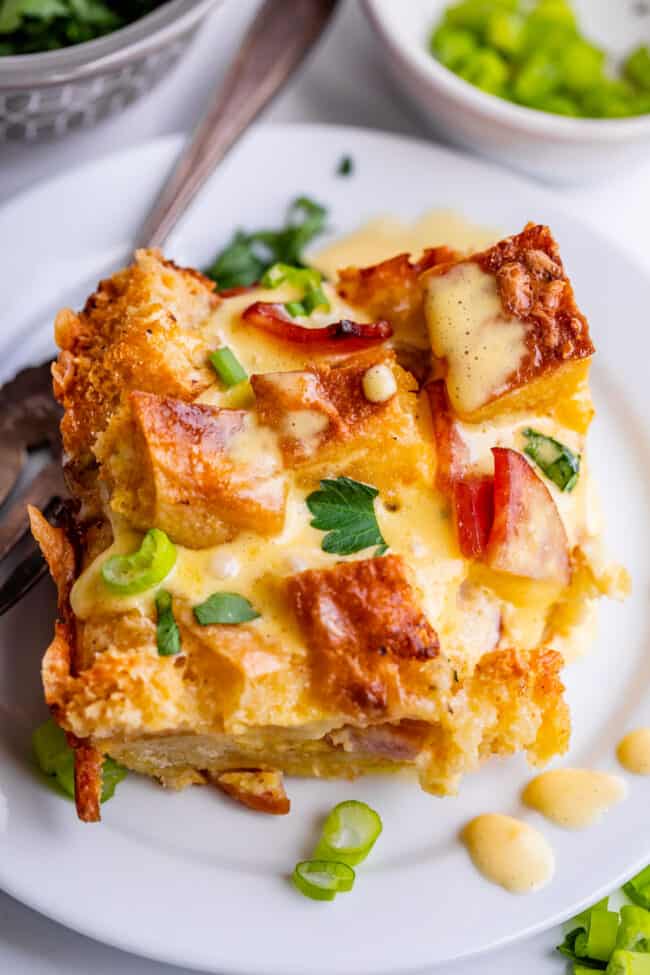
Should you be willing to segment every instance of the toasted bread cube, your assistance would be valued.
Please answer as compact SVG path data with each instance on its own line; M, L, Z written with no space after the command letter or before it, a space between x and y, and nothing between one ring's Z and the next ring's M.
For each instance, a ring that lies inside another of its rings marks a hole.
M447 392L456 415L469 422L481 422L490 417L524 409L550 413L575 429L585 431L593 413L587 387L588 359L594 352L586 320L576 305L573 290L565 273L556 243L547 227L529 224L524 231L464 260L432 268L426 275L426 313L433 353L445 365Z
M313 478L321 472L347 473L362 480L369 479L381 486L399 476L409 483L419 475L428 476L432 456L427 439L422 436L417 413L416 382L410 374L398 366L391 351L380 349L350 357L334 365L318 365L302 371L271 373L251 376L260 421L277 432L285 466L300 469ZM370 401L364 377L378 365L392 374L391 387L396 390L383 401Z
M278 463L269 452L245 450L247 435L258 432L251 429L253 418L243 411L219 409L205 404L189 404L175 399L135 391L129 395L128 408L116 416L97 446L97 454L102 463L102 476L111 491L111 507L143 532L153 526L161 528L176 542L194 548L209 547L233 537L238 531L248 529L264 534L274 534L282 529L287 487Z
M289 596L312 654L313 681L315 692L331 705L351 715L367 714L388 718L403 706L407 685L411 692L420 685L427 686L426 665L438 657L439 645L437 634L420 608L405 562L400 556L390 555L379 558L339 563L330 569L305 571L288 579Z
M439 264L455 260L455 252L445 246L425 250L418 261L412 261L407 253L401 254L371 266L362 268L350 267L338 271L337 290L343 299L353 306L363 308L372 318L389 320L395 331L397 343L405 342L420 348L427 346L426 325L423 314L423 296L424 292L423 273Z

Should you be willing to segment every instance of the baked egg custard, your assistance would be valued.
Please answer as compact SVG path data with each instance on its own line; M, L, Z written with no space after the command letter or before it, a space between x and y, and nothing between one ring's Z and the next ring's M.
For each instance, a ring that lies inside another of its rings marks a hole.
M252 808L276 814L290 811L282 775L342 777L410 769L431 794L454 794L462 776L492 756L523 752L534 766L566 751L571 727L560 674L564 663L591 641L597 598L625 594L626 575L604 559L585 441L593 410L587 382L594 347L549 228L530 224L519 234L475 252L451 242L363 267L345 267L327 281L316 270L275 265L256 286L221 292L198 271L178 267L156 251L138 251L133 264L100 284L81 312L61 311L56 321L55 395L62 405L66 476L73 499L64 526L53 527L31 508L32 526L59 590L59 620L42 665L46 701L75 751L76 803L81 819L98 820L103 756L172 788L211 782Z

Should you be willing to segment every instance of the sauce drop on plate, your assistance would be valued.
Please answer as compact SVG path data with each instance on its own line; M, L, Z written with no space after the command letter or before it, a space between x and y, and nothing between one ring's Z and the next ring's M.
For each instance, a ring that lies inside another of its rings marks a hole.
M533 827L515 818L506 815L490 813L481 815L470 821L463 830L462 837L475 866L487 879L513 893L531 893L546 885L554 874L555 860L553 851L545 837Z
M638 728L630 732L620 741L617 750L617 756L620 763L627 771L639 775L650 775L650 728Z
M551 770L543 773L531 780L524 790L522 797L525 803L555 823L566 828L584 828L595 822L609 809L625 798L626 790L624 782L618 777L602 772L585 769L574 769L567 768Z

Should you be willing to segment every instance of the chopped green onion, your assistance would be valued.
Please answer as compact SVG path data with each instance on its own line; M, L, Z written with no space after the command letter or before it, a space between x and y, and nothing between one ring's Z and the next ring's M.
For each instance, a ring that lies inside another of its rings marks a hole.
M346 863L351 866L355 866L364 861L371 851L382 830L382 822L378 814L365 803L353 800L341 802L331 810L324 824L322 834L314 855L319 858Z
M504 90L509 74L508 66L500 54L493 50L485 48L478 50L475 54L470 56L458 70L459 76L480 89L491 94L499 94Z
M478 43L474 34L469 31L448 26L444 23L435 29L430 39L430 48L432 52L442 64L454 71L463 68L470 58L478 49Z
M223 624L232 625L250 621L259 617L260 613L256 611L248 599L236 593L222 592L216 592L205 601L194 608L194 614L197 621L200 625Z
M607 975L650 975L650 955L646 954L618 949L611 955L606 971Z
M589 969L601 969L605 967L603 961L588 957L578 953L576 943L581 935L585 936L592 923L592 915L599 913L608 913L608 898L605 897L566 923L565 928L566 934L563 943L556 948L561 954L582 966ZM597 922L594 931L595 938L599 933L602 926ZM581 949L585 941L581 941Z
M525 21L520 13L497 9L491 14L487 24L486 36L487 42L500 52L512 56L518 55L522 48L525 35Z
M274 265L266 272L261 282L262 286L273 289L285 283L302 290L302 299L286 302L284 307L293 318L302 315L308 316L319 307L328 312L331 306L321 286L322 278L321 273L315 269L307 269L279 263Z
M581 962L573 962L572 975L594 975L594 967L585 965ZM598 970L603 971L600 967Z
M636 905L624 905L620 911L620 922L616 943L617 948L646 953L650 952L650 912Z
M354 165L353 158L347 154L340 159L337 169L337 175L342 176L348 176L353 173Z
M236 385L244 381L248 378L246 372L229 347L222 347L211 353L209 357L211 364L220 378L226 386L231 387Z
M68 744L65 731L51 718L33 731L32 740L33 749L40 769L48 776L54 776L59 787L68 797L75 799L74 752ZM113 796L116 786L127 775L127 770L109 757L105 757L102 766L102 788L101 803L106 802Z
M531 458L542 471L560 490L569 492L573 490L578 480L580 468L580 456L558 441L528 428L523 431L523 435L528 442L524 449L524 453Z
M635 904L650 911L650 866L648 866L629 881L623 885L623 891Z
M160 590L156 596L155 602L157 613L157 647L159 656L172 656L178 654L181 649L180 633L173 614L171 594L165 590Z
M176 548L164 532L154 528L146 533L138 550L128 555L115 555L106 560L102 566L101 573L104 583L110 591L118 595L126 596L140 593L152 588L162 582L174 566L176 559Z
M562 62L562 86L571 94L580 95L590 90L603 79L603 72L605 60L605 55L604 51L582 39L576 39L567 46L563 53Z
M619 920L618 913L606 910L592 910L587 917L586 929L579 932L575 940L574 947L575 955L579 958L588 958L592 960L607 961L615 949Z
M355 878L354 870L347 863L315 859L300 862L296 865L292 877L293 882L297 889L306 896L315 900L333 900L337 893L346 892L352 889Z
M647 45L641 45L632 52L626 60L623 69L625 77L630 81L645 91L650 91L650 47Z

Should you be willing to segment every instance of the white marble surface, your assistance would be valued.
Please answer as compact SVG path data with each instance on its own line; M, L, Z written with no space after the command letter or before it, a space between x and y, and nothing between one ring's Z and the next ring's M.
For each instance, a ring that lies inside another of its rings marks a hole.
M226 0L203 27L189 55L168 79L127 111L91 130L71 136L61 142L29 147L0 145L0 204L52 174L160 134L189 129L199 116L210 85L220 76L259 0ZM266 113L265 121L315 121L366 126L422 137L426 136L418 117L384 75L382 52L370 33L357 0L342 0L339 12L326 37L289 88ZM0 972L10 975L131 975L182 975L182 970L139 959L98 944L50 922L0 892ZM640 168L601 185L558 191L566 206L635 254L639 262L650 268L647 227L650 214L650 158ZM455 975L495 975L523 970L528 975L551 975L564 969L552 952L558 932L549 932L524 943L460 965L445 967ZM56 883L43 864L43 883Z

